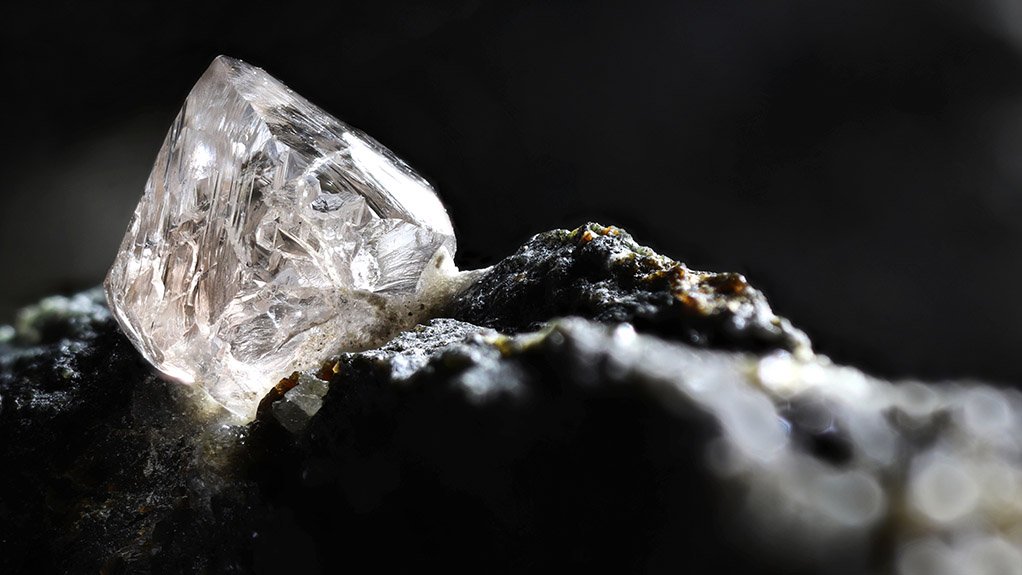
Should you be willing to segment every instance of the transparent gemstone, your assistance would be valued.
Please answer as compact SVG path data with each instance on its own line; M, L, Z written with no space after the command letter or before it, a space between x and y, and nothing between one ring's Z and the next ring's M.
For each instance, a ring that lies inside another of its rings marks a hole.
M237 415L251 417L260 398L284 374L314 366L335 351L367 348L418 319L438 286L428 280L455 252L455 237L447 213L430 185L379 143L318 108L260 69L224 56L216 58L191 91L164 142L105 285L110 308L132 342L155 367L174 379L203 386L211 396Z

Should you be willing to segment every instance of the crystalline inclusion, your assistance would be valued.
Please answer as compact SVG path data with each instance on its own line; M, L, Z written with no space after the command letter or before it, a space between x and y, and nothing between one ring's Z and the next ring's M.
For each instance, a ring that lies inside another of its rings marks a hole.
M239 416L252 417L259 398L283 375L314 365L335 351L365 347L416 321L450 283L438 269L450 270L456 241L448 215L431 186L379 143L321 110L260 69L224 56L217 58L192 89L166 138L105 285L110 308L130 339L150 362L169 377L204 386L213 398Z

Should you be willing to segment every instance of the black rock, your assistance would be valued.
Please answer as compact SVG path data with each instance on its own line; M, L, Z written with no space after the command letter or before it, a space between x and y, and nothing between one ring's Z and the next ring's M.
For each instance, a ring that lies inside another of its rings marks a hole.
M245 429L220 429L197 413L191 388L159 380L121 332L107 310L98 289L69 298L50 298L23 313L16 341L0 347L0 436L4 443L0 455L0 573L238 572L248 542L223 535L250 521L246 500L255 493L255 486L237 478L229 461Z
M384 571L420 571L425 568L504 572L564 569L659 572L774 572L746 547L728 520L730 503L704 464L706 442L717 433L716 424L698 409L670 404L658 390L658 365L623 368L615 363L619 338L635 332L613 326L629 321L639 333L724 349L809 351L806 337L770 311L765 300L738 275L695 272L635 244L621 229L590 226L538 235L487 273L452 306L450 319L432 320L376 350L339 355L315 375L330 382L322 407L296 435L280 424L273 409L300 380L286 377L264 402L257 420L246 426L224 426L194 389L159 379L120 333L96 290L68 298L52 298L24 313L15 333L0 346L0 572L147 573L188 572L223 573L330 572L367 566ZM579 320L559 323L539 334L510 338L501 334L545 328L550 319L568 314L590 318L610 327Z
M623 229L591 223L571 231L555 230L534 236L514 254L495 265L455 301L450 317L512 333L537 329L553 317L578 316L604 322L631 322L639 331L706 347L755 351L782 349L795 352L809 352L808 337L772 312L765 298L739 274L694 271L637 243Z

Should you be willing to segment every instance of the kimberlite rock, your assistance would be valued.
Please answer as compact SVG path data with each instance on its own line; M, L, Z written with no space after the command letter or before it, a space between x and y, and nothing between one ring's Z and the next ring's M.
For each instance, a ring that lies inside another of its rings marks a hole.
M314 370L277 375L280 382L262 401L255 422L236 425L197 388L161 380L135 350L108 314L99 291L48 299L22 312L15 326L0 331L0 573L318 573L345 570L514 572L595 569L600 572L894 574L1022 573L1022 470L1019 440L1022 393L985 385L882 381L813 353L804 335L772 312L763 297L739 275L699 273L643 248L616 227L590 226L541 234L483 275L442 314L369 351L337 355Z

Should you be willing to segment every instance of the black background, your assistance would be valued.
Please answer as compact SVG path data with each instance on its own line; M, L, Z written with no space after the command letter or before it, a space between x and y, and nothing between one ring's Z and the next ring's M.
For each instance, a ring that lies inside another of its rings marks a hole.
M3 130L0 143L0 322L12 320L15 308L48 293L98 284L109 265L167 128L189 88L216 54L225 53L263 67L309 99L383 142L437 185L458 230L463 268L494 263L535 232L596 220L625 227L642 242L695 267L743 272L770 297L776 310L807 330L821 352L881 374L935 378L971 376L1021 383L1022 299L1019 295L1022 204L1022 5L1015 0L937 1L718 0L648 3L518 2L504 6L484 2L343 4L200 2L95 4L75 2L0 7Z

